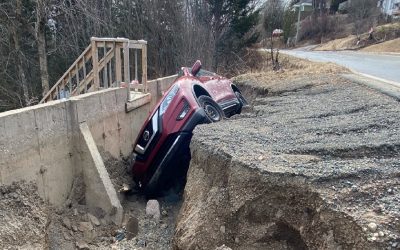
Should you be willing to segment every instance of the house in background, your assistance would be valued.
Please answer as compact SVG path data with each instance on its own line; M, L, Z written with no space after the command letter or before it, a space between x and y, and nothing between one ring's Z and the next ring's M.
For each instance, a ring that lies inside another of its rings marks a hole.
M314 10L319 11L321 11L326 12L324 11L329 10L332 2L332 0L312 0L312 5Z
M383 13L388 16L391 16L395 18L400 18L400 0L379 0L378 3L378 7L380 7L382 12Z

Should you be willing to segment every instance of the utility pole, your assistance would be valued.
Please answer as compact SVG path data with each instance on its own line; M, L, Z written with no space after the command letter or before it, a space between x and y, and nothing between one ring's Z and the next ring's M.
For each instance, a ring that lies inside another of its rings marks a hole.
M298 11L298 15L297 26L295 40L295 45L297 45L299 32L300 27L301 11L302 6L301 4L297 7Z

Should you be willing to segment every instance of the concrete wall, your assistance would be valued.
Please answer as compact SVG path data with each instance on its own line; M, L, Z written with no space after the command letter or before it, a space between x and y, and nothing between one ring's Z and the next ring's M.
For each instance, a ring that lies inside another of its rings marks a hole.
M126 89L118 88L109 89L82 95L65 100L56 101L21 109L0 113L0 184L10 184L15 181L24 180L37 182L39 193L43 198L51 203L58 205L63 203L69 195L74 177L84 168L80 162L79 155L82 151L79 146L82 141L79 131L79 123L87 122L97 147L109 152L115 157L128 156L132 151L134 140L149 112L161 96L161 91L169 87L176 76L150 81L149 86L152 97L151 102L140 107L130 112L125 112L126 94Z

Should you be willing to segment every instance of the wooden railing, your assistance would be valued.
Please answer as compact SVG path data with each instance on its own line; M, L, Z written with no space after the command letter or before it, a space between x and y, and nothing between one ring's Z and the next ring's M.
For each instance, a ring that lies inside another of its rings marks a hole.
M147 79L147 42L143 40L131 40L123 38L99 38L93 37L90 44L56 83L43 98L40 102L41 103L64 98L111 87L117 87L122 85L127 87L127 101L129 101L131 88L146 93L148 92ZM139 53L141 53L141 63L138 62ZM130 59L133 49L134 60ZM138 74L141 70L141 75L140 80ZM135 78L130 78L133 73Z

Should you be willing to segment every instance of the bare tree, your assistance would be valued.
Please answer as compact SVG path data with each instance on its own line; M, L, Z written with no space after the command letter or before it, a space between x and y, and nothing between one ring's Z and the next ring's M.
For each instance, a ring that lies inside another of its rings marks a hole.
M354 22L354 30L358 37L359 37L360 34L364 32L366 28L370 28L373 25L371 17L375 14L379 12L378 8L377 7L377 0L351 0L353 1L349 2L349 6L348 11L350 20Z
M264 8L263 22L263 26L267 35L270 40L271 59L272 63L273 69L276 70L280 68L279 63L279 52L278 48L274 56L274 30L278 29L282 29L284 21L283 16L284 18L284 3L280 0L269 0L266 4Z
M47 17L45 8L46 6L46 0L36 0L36 12L35 31L35 35L38 51L40 70L42 93L43 97L49 90L49 83L48 66L47 62L46 41L46 27Z

